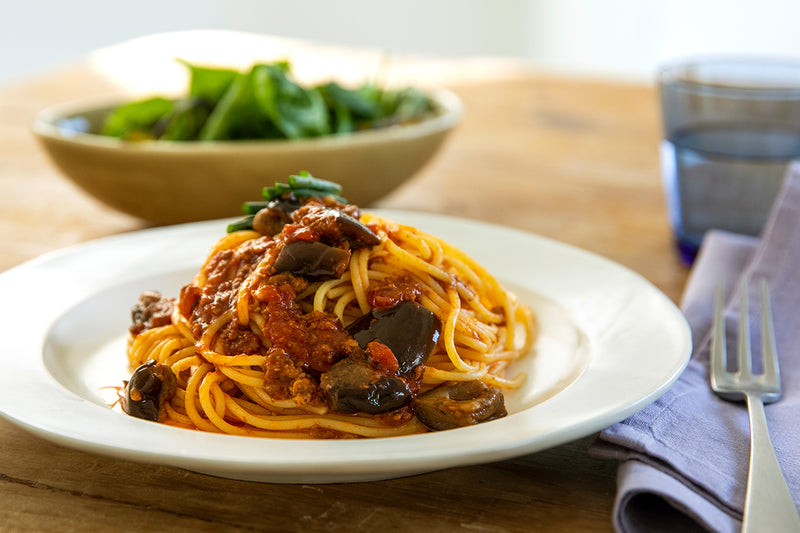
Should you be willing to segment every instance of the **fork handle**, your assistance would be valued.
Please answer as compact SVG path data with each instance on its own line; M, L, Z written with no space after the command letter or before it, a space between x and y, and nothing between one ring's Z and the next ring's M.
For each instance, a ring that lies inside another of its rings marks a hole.
M768 431L763 402L759 393L747 393L746 397L750 421L751 439L750 462L742 531L749 532L777 531L800 532L800 517L776 457Z

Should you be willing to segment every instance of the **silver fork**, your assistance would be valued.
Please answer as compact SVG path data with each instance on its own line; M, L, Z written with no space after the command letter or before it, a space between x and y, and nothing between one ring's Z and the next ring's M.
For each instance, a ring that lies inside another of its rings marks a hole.
M711 347L711 386L715 393L726 400L746 400L749 413L751 435L750 461L742 531L800 531L800 518L776 457L768 431L763 404L778 401L781 396L780 376L769 293L766 281L761 279L762 351L763 373L753 374L748 312L747 282L743 278L740 288L740 312L738 338L737 371L728 372L724 312L724 291L721 282L717 291L714 314L714 323Z

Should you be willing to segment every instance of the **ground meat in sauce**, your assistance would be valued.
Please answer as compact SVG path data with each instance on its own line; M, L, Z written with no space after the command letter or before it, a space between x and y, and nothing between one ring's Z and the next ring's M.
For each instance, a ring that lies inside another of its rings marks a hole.
M313 203L309 203L293 212L291 216L293 223L285 226L282 235L288 244L295 241L317 241L334 246L346 243L355 248L375 245L379 243L379 238L368 228L359 222L357 218L349 215L343 211Z
M269 396L277 400L283 400L292 399L300 406L322 405L323 403L319 396L319 390L316 381L310 376L285 352L279 348L271 348L267 354L267 358L265 374L266 391Z
M207 327L219 316L232 307L238 290L241 284L259 263L264 254L273 249L275 245L273 241L267 238L258 238L247 241L235 249L231 250L222 250L210 258L204 269L207 281L200 291L199 296L190 294L196 301L192 311L192 332L198 339ZM183 302L181 304L181 312L185 311Z
M393 411L386 413L374 415L381 425L387 427L396 427L410 422L414 415L413 409L409 406L405 406ZM417 393L412 390L412 394L416 394Z
M350 246L338 226L335 214L337 210L357 218L361 214L356 206L340 204L333 199L309 199L305 204L290 215L294 222L285 226L280 234L274 237L264 236L247 241L234 249L222 250L210 258L204 269L206 281L202 289L194 289L200 293L193 293L191 289L184 289L180 310L184 316L191 317L193 334L199 338L208 326L219 316L234 306L239 287L265 256L269 265L286 244L295 240L320 241L323 237L328 244L346 247ZM278 285L289 284L296 294L306 288L308 282L302 278L288 274L280 274L269 278L266 282ZM240 348L225 345L237 353ZM311 356L311 360L325 357ZM264 274L271 275L268 267ZM225 348L225 353L232 353Z
M305 369L318 373L326 371L342 358L361 352L358 344L343 328L337 318L321 312L301 313L295 302L296 294L289 284L274 285L264 284L256 290L256 298L267 304L264 309L266 320L263 333L273 347L278 347L282 349Z
M366 291L367 301L371 307L380 309L393 307L403 301L415 301L422 291L420 285L408 277L401 278L389 278L371 282Z
M216 291L202 290L200 297L192 315L192 331L196 338L200 338L207 327L219 316L229 309L235 296L236 292L232 281L226 281L216 285Z
M171 316L174 305L174 299L165 297L156 291L145 291L140 296L138 301L133 307L131 311L132 319L132 323L129 329L130 333L135 336L149 329L166 325L171 324Z
M245 354L254 354L262 352L263 345L259 336L252 332L248 327L239 325L237 321L231 321L223 327L219 335L217 342L221 342L225 347L225 351L228 355Z
M309 283L306 279L287 273L282 273L271 276L267 281L268 284L277 285L288 284L294 290L295 294L299 294L308 288Z

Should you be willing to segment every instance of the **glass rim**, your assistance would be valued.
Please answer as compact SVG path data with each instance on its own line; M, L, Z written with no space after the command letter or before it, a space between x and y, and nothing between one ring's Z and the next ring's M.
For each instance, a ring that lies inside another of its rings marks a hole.
M738 54L740 55L702 55L671 59L659 65L656 75L656 82L661 87L669 86L702 94L769 96L773 97L784 96L800 96L800 58L788 56ZM744 83L740 80L736 82L733 77L721 76L718 80L712 81L692 71L736 67L746 67L754 72L747 78L751 81ZM793 73L791 79L776 85L770 85L763 82L759 85L758 70L763 74L769 69L774 71L778 69Z

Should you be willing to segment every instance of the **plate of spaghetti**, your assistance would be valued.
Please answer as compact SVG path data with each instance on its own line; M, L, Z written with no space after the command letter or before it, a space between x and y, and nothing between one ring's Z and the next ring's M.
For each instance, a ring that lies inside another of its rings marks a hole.
M0 409L4 417L44 438L80 449L146 463L165 464L214 475L254 481L312 483L376 480L510 458L586 436L622 419L654 400L672 384L688 362L691 342L688 326L677 308L648 281L609 260L536 235L472 221L429 214L386 210L365 211L343 199L338 185L302 173L265 189L261 200L244 204L246 218L163 227L102 239L51 253L0 275L0 291L16 305L0 308L0 320L14 334L4 354Z

